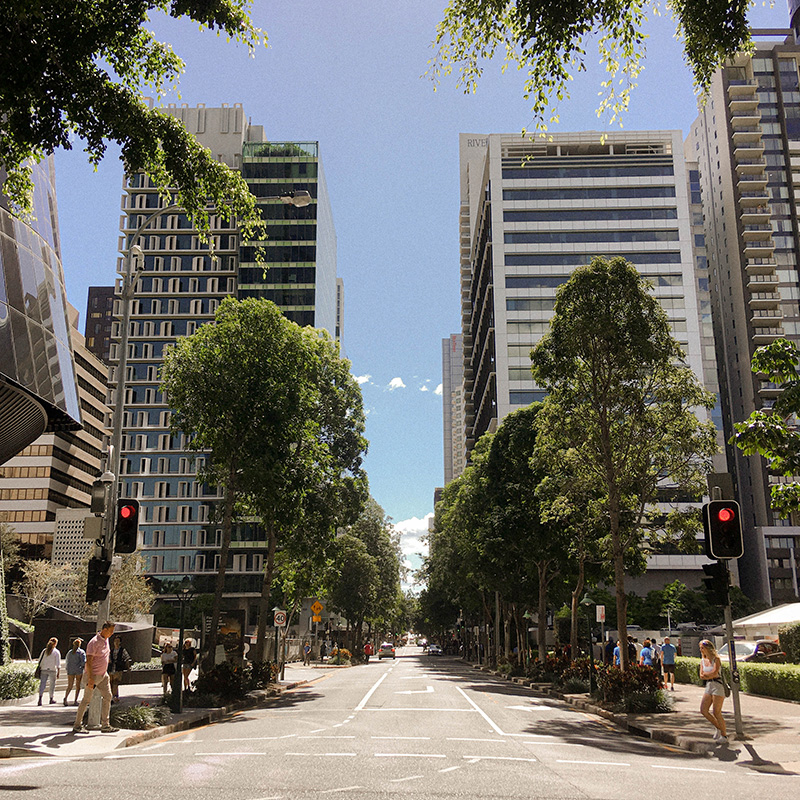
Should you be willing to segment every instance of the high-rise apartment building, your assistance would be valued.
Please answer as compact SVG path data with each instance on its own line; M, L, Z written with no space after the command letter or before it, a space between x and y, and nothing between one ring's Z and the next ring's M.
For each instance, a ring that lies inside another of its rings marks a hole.
M25 558L51 558L57 514L62 509L82 509L88 514L91 498L91 485L102 471L102 456L108 429L109 410L105 402L107 378L107 367L88 350L78 329L78 312L68 305L79 402L83 422L81 430L45 433L0 467L0 520L7 521L14 527Z
M573 270L599 256L623 256L654 284L654 293L665 310L676 338L682 345L688 365L707 389L717 392L698 176L696 165L686 162L681 131L555 133L546 140L508 134L460 135L461 195L460 224L462 325L464 360L464 403L466 447L469 452L483 432L494 430L507 414L544 396L530 374L530 350L548 330L557 288L568 280ZM651 574L660 568L696 584L701 556L658 555L648 560ZM710 415L721 429L717 408ZM724 471L724 457L720 457L717 471Z
M144 252L144 272L138 283L131 317L125 406L123 419L122 474L124 494L141 499L141 543L149 574L159 581L191 576L197 592L211 592L219 561L221 525L212 521L218 493L196 479L205 455L189 453L184 437L169 434L169 401L161 394L158 374L166 346L212 320L219 303L227 296L268 298L280 306L287 317L300 324L324 328L335 335L337 306L336 243L332 215L316 142L266 143L262 127L249 124L240 104L218 108L167 108L206 146L230 167L240 170L256 197L267 227L266 262L255 262L255 243L240 240L239 231L213 216L214 258L184 214L165 215L155 220L138 242ZM267 546L266 536L255 521L238 526L234 532L226 585L227 607L245 610L248 626L254 625ZM122 205L121 267L134 233L146 217L165 203L144 175L126 177ZM313 202L300 209L280 198L294 191L309 191ZM118 360L119 321L114 322L111 363Z
M442 340L442 391L443 411L444 471L445 485L462 473L466 464L466 456L463 407L463 340L461 334L452 334L447 338Z
M90 286L88 290L87 306L85 324L85 339L87 348L98 358L108 365L110 358L111 337L115 291L114 286Z
M770 407L780 388L750 370L753 350L782 336L800 345L800 276L798 272L798 232L800 228L800 49L790 31L754 32L756 51L740 56L715 74L708 97L686 140L686 156L699 162L702 196L725 439L733 435L733 425L746 419L753 410ZM770 486L777 478L770 476L761 456L746 457L736 448L727 444L728 461L734 480L736 498L742 506L746 554L740 562L741 587L751 596L772 604L798 599L800 527L778 517L770 508Z

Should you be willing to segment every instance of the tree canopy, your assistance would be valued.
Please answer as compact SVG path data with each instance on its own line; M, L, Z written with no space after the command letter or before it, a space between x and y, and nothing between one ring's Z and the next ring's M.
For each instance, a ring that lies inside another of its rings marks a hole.
M609 78L602 83L598 116L609 111L613 122L627 109L631 92L642 69L646 39L644 27L648 10L657 15L661 4L653 0L497 0L450 0L437 29L435 45L438 49L428 72L435 81L457 69L464 92L474 92L486 63L499 52L504 58L503 68L510 64L526 72L525 99L532 98L535 127L540 130L558 119L555 103L569 98L568 85L575 73L585 71L588 46L594 41ZM670 0L666 4L676 22L676 36L683 41L685 55L699 92L707 89L714 71L727 59L751 46L747 15L751 0Z
M200 230L208 230L208 205L227 220L234 213L247 237L261 228L255 201L241 176L214 158L177 119L148 106L141 93L146 86L159 97L177 83L184 64L168 44L158 42L146 26L154 12L194 21L204 28L244 44L251 52L267 38L253 25L249 16L250 0L4 0L0 7L0 30L4 44L0 51L0 166L7 174L3 190L20 213L32 213L31 165L59 148L72 149L75 137L83 141L90 162L95 165L103 158L110 140L119 143L127 172L145 171L162 191L189 212Z

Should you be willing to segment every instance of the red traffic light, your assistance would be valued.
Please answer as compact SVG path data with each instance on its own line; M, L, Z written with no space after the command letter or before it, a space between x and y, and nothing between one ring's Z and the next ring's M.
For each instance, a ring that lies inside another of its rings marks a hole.
M134 506L130 505L123 505L119 510L119 515L124 519L129 519L135 516L137 512L137 510Z
M718 510L717 516L718 520L723 523L729 522L733 520L735 516L733 509L724 507Z

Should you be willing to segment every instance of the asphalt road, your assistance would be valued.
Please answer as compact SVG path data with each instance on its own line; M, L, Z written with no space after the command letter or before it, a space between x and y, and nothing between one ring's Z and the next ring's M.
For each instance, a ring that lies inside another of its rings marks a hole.
M758 774L724 761L711 760L619 732L602 720L475 671L454 660L426 656L416 647L397 650L398 659L330 672L312 684L285 693L275 705L241 712L223 722L161 738L111 755L70 760L55 758L17 760L0 767L0 796L67 800L101 796L116 800L219 800L288 800L292 798L401 796L409 798L637 798L643 795L678 798L698 795L748 799L755 793L782 791L788 796L800 796L800 777Z

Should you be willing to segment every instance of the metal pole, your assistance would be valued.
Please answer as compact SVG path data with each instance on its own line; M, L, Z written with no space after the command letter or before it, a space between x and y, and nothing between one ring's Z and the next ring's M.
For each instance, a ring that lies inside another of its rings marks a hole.
M589 655L589 673L590 695L594 693L595 689L594 674L593 646L592 637L592 622L590 610L590 606L587 606L588 637Z
M729 656L729 662L731 677L731 686L736 736L737 739L741 740L745 738L741 713L739 689L740 676L736 663L736 657L734 643L734 636L730 601L729 600L724 609L724 615ZM727 562L720 562L726 564L727 568Z
M184 624L184 608L185 602L183 597L179 596L180 608L178 655L175 680L177 681L177 685L176 690L172 693L175 699L173 703L173 710L178 713L182 713L183 709L183 684L182 675L183 657L182 653L183 649L183 641L185 633Z

